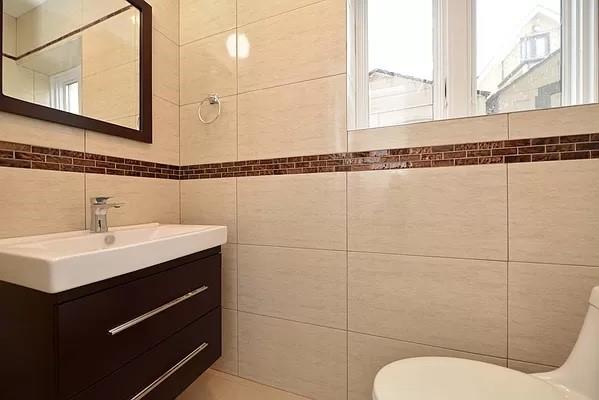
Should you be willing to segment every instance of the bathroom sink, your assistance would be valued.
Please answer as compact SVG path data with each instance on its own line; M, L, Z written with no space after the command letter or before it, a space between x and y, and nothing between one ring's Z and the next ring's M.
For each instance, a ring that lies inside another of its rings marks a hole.
M227 238L227 228L223 226L177 225L156 224L150 224L113 228L106 233L92 233L88 231L79 231L28 237L0 240L0 280L16 284L48 293L56 293L128 273L224 244Z

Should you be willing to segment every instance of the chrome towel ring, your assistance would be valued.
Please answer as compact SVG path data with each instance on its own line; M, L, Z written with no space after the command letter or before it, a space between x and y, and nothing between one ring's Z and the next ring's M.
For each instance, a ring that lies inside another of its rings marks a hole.
M214 122L219 118L221 114L222 108L220 97L216 94L212 94L205 98L200 104L198 110L198 116L201 122L205 124L210 124ZM202 107L207 103L210 105L217 105L218 107L217 113L215 117L209 120L204 119L202 115Z

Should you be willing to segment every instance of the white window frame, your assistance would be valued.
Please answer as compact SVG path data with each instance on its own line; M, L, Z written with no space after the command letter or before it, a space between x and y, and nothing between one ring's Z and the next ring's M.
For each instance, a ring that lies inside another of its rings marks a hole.
M476 115L477 90L476 63L476 0L433 0L434 20L434 29L433 120L464 117ZM599 101L599 8L597 0L562 0L562 105L570 105L594 103ZM354 27L347 30L353 35L355 47L349 49L348 60L354 60L354 65L347 68L351 79L355 79L354 84L348 86L348 91L353 89L355 118L349 123L350 129L370 128L369 113L368 29L368 0L350 0L352 7L348 7L348 19Z
M567 105L594 103L598 101L599 81L599 59L598 55L599 37L599 9L598 2L593 0L562 0L562 104Z
M74 83L79 83L79 88L81 88L81 67L79 66L57 74L50 77L50 87L51 91L50 102L52 108L58 109L63 111L72 112L69 108L69 104L67 94L67 86ZM81 96L79 96L79 111L81 108Z

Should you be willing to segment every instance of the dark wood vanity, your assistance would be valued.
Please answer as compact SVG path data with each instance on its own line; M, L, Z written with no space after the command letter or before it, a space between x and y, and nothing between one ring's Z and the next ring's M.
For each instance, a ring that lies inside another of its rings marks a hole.
M148 268L56 294L49 294L0 281L0 399L41 400L172 400L221 356L221 259L220 246Z

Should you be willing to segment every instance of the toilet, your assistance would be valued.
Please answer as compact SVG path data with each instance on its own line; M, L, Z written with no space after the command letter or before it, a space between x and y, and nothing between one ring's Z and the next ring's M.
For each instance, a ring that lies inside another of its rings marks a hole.
M429 357L406 359L392 363L384 367L377 373L373 388L373 400L599 400L599 286L593 289L589 302L589 308L577 341L571 354L563 366L553 372L529 375L492 364L455 358Z

